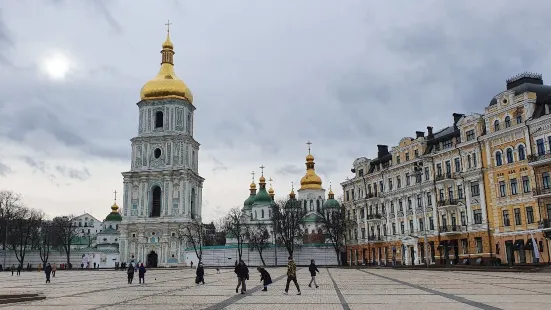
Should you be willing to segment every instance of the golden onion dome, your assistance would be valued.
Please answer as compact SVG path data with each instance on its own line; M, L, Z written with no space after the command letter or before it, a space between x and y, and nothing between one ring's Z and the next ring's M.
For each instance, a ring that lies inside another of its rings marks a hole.
M167 37L165 41L162 45L162 52L161 50L162 58L161 67L157 75L143 86L141 90L140 96L142 100L169 98L178 98L186 100L191 104L193 103L193 96L190 90L184 82L177 77L174 71L173 55L175 54L172 41L170 39L169 33L167 33Z
M314 155L313 157L310 153L306 158L306 166L307 168L305 176L301 178L300 184L301 182L301 190L306 189L322 189L321 184L322 186L322 181L320 177L316 174L314 166L315 166L314 159Z
M255 190L256 189L256 185L253 181L250 185L250 190Z
M118 213L119 207L116 203L116 201L111 207L112 212L114 213Z
M275 194L275 192L273 188L271 186L268 191L268 192L270 196L274 196Z
M262 175L259 180L260 183L264 183L265 185L266 180L264 176Z

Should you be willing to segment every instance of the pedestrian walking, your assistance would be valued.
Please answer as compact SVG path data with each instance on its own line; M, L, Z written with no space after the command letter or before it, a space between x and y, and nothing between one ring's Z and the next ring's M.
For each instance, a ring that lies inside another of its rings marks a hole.
M240 260L240 261L235 268L234 272L235 272L238 278L238 284L236 288L236 293L240 292L239 291L240 286L241 288L241 294L245 294L246 290L246 282L249 278L249 272L248 268L243 260Z
M319 273L319 271L316 265L315 264L315 260L311 260L311 264L309 265L309 269L311 276L311 280L308 286L311 287L312 281L317 289L319 287L316 282L316 273Z
M19 277L22 269L22 267L20 263L17 267L17 274Z
M14 272L16 268L14 264L13 263L10 269L11 269L11 274L13 277Z
M144 266L142 262L138 270L139 278L139 283L142 284L142 283L145 284L145 277L144 277L146 272L146 268Z
M53 263L52 268L52 277L56 277L55 276L57 270L57 267L55 263Z
M257 269L260 273L261 274L261 278L260 281L264 283L263 284L264 287L262 291L267 291L267 289L268 285L272 284L272 280L270 275L267 270L261 267L258 267Z
M132 284L132 282L134 275L135 269L134 271L134 266L131 264L130 264L127 270L128 280L128 284Z
M193 269L193 261L191 261L190 264L191 269Z
M198 284L200 283L205 284L204 279L204 267L202 263L203 262L199 262L199 263L196 270L196 278L195 283Z
M52 268L49 262L46 267L45 266L44 271L46 275L46 283L50 283L50 275L52 271Z
M290 282L293 281L296 287L298 292L297 295L301 295L301 293L299 285L297 281L296 272L296 265L291 255L290 257L289 255L288 260L287 280L286 283L285 294L288 294L289 286Z

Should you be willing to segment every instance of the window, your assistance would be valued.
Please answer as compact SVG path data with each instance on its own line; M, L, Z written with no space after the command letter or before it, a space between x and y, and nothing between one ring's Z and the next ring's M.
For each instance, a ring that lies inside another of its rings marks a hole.
M526 193L530 192L530 184L529 177L527 176L523 176L522 178L523 188L523 192Z
M473 214L474 224L482 224L482 212L479 208L479 210L473 210Z
M417 197L417 207L422 207L422 198L421 194L418 194Z
M396 158L396 163L399 164L400 164L400 155L397 155Z
M429 167L425 167L424 171L425 173L425 180L429 180L430 178L430 174Z
M424 227L424 223L422 218L419 218L419 229L420 231L424 231L425 230Z
M472 166L471 163L471 155L467 155L467 161L469 170Z
M502 154L499 150L498 152L496 152L495 158L496 162L496 166L501 166L502 164Z
M508 148L506 152L507 162L508 164L513 163L514 159L513 161L513 150L510 148Z
M439 199L440 201L444 201L445 200L444 193L444 189L440 189L439 192Z
M264 209L262 209L261 212L261 218L264 218Z
M462 199L464 198L463 195L463 189L462 185L458 185L457 187L457 191L458 199Z
M467 141L471 141L475 139L475 134L474 129L470 130L466 132Z
M410 159L409 152L406 152L405 155L406 162L407 161L411 160Z
M409 222L409 230L410 232L414 232L414 222L415 221L411 220Z
M505 127L507 128L511 126L511 120L510 116L506 116L505 121Z
M442 167L440 163L438 163L437 166L437 174L438 176L442 176Z
M527 224L530 224L534 222L534 217L533 208L531 207L526 207L526 220Z
M402 220L400 223L401 234L404 234L405 230L404 222Z
M443 144L443 149L448 149L453 147L453 141L451 140L446 140L448 141L444 141Z
M551 220L551 204L547 204L546 207L547 215L547 219L550 220Z
M419 152L416 148L414 151L414 155L416 159L417 158L419 157Z
M361 231L361 238L364 239L365 239L365 228L362 228Z
M517 195L518 191L517 193L517 179L515 178L510 180L511 194L513 195Z
M524 145L519 145L518 148L518 160L525 160L526 158L525 148Z
M460 160L459 158L455 158L455 172L459 172L461 171L461 167Z
M460 216L461 224L462 226L466 226L466 215L464 211L462 211L461 213L460 211Z
M499 131L500 127L499 120L495 120L494 123L494 131Z
M390 210L391 208L390 213L394 214L395 210L394 207L394 203L392 200L390 203Z
M551 180L549 172L544 172L542 175L542 185L544 189L549 189L551 186Z
M499 187L500 197L505 197L506 195L506 186L504 181L500 181L499 183Z
M428 192L427 195L427 205L430 206L432 205L432 196L430 192Z
M409 186L410 184L410 174L408 173L407 172L405 177L406 179L406 186Z
M454 198L454 196L453 187L449 186L451 187L448 187L448 197L450 200Z
M395 235L396 233L396 224L394 223L392 223L392 234Z
M483 253L483 247L482 238L478 237L476 237L475 240L476 249L476 253Z
M472 154L473 162L473 167L475 167L476 169L477 165L477 160L476 153L474 153Z
M509 214L508 210L503 210L502 214L503 216L503 225L506 226L510 226L510 223Z
M399 199L398 203L399 201L399 211L403 211L403 206L402 199Z
M380 192L383 192L384 188L384 186L383 181L379 181Z
M162 128L163 126L163 112L161 111L157 111L155 115L155 128Z
M433 217L429 217L429 228L430 230L434 230L434 224Z
M358 173L360 177L364 175L364 170L363 169L359 169Z
M446 174L449 176L451 173L451 163L450 161L446 161Z
M393 185L391 177L390 179L389 177L388 182L389 190L393 190Z
M401 180L400 176L397 176L396 178L397 184L397 188L401 188Z
M411 197L409 197L407 198L408 210L411 210L412 208L412 202Z
M515 225L521 225L521 219L520 208L516 208L515 207L514 212Z
M538 156L539 154L540 156L545 154L545 149L544 140L542 139L538 139L536 142L537 152Z
M517 124L521 124L522 122L522 114L518 114L516 117L516 122Z

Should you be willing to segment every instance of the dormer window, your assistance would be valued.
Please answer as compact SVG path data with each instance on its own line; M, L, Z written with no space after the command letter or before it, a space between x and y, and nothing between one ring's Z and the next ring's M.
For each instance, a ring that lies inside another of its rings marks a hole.
M360 177L364 175L364 170L363 169L359 169L358 172L358 174Z
M471 141L475 139L475 133L474 129L467 131L466 134L467 141Z
M495 120L494 123L494 131L499 131L500 129L500 127L499 120Z

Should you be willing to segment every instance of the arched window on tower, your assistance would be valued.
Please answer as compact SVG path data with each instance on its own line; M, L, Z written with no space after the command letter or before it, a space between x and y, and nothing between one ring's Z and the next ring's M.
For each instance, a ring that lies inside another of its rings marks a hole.
M160 217L161 213L161 190L159 186L155 186L152 191L152 196L151 207L150 216L153 217Z
M262 209L261 212L261 217L263 220L264 216L264 209Z
M519 145L518 148L518 159L521 160L525 160L526 158L525 148L524 145Z
M155 128L163 128L163 123L164 119L163 116L163 112L161 111L157 111L155 115Z
M320 201L318 200L316 200L316 210L319 214L320 210L321 212L320 207Z
M195 219L195 215L196 211L195 208L195 189L193 188L191 189L190 206L190 210L191 218L194 219Z
M310 211L313 211L314 209L313 200L310 200Z
M496 167L497 166L501 166L502 164L502 153L499 151L498 151L495 156Z
M494 131L498 131L500 128L499 120L495 120L494 123Z
M186 131L187 133L191 133L191 113L188 113L187 118L186 127Z

